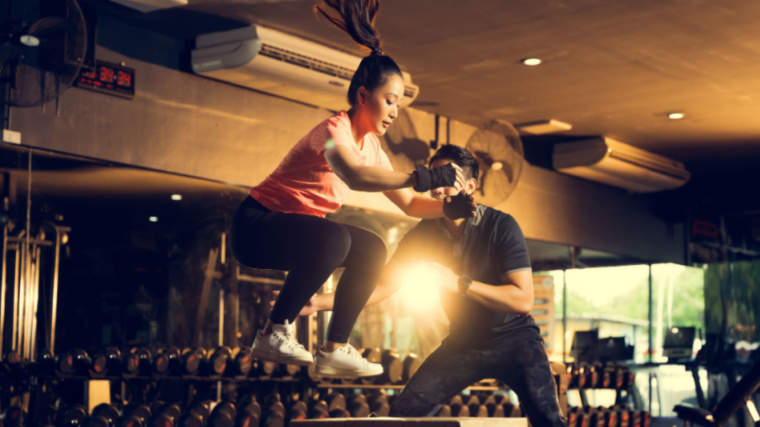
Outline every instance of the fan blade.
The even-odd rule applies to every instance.
[[[75,24],[69,19],[62,17],[50,16],[52,17],[45,17],[39,20],[30,26],[28,33],[31,35],[41,39],[48,35],[60,32],[75,30],[76,28]]]

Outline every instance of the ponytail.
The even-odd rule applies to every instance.
[[[365,87],[368,91],[372,91],[386,82],[388,76],[393,74],[402,76],[401,70],[392,58],[383,54],[382,47],[382,40],[374,26],[374,22],[379,8],[379,0],[323,0],[324,4],[315,6],[315,11],[320,13],[333,24],[346,33],[357,43],[371,53],[361,61],[353,76],[349,87],[347,96],[349,104],[353,107],[356,102],[356,97],[359,87]],[[331,8],[338,14],[330,13],[324,6]]]

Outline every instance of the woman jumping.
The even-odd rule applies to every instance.
[[[283,363],[306,365],[315,362],[315,373],[326,376],[373,376],[383,373],[382,365],[368,362],[347,341],[361,310],[372,293],[386,259],[386,247],[380,236],[361,228],[328,220],[325,216],[339,208],[352,190],[382,192],[407,215],[422,218],[443,217],[443,203],[414,193],[409,187],[419,192],[446,186],[463,187],[464,179],[460,169],[454,165],[430,170],[421,166],[411,173],[394,172],[377,136],[384,135],[398,113],[399,104],[404,96],[404,84],[400,68],[391,58],[382,53],[380,38],[373,25],[378,9],[378,0],[326,0],[317,10],[371,53],[361,61],[348,89],[349,110],[336,113],[315,127],[294,146],[271,174],[251,190],[249,196],[235,211],[230,226],[230,242],[232,253],[239,262],[247,267],[285,270],[289,272],[265,327],[257,333],[250,353],[256,358]],[[334,308],[325,343],[316,350],[315,358],[293,338],[293,322],[302,308],[339,266],[345,268],[336,289]],[[463,214],[470,215],[469,202]]]

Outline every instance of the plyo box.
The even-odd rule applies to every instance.
[[[375,418],[337,418],[309,420],[295,420],[291,421],[291,427],[528,427],[527,418],[486,418],[464,417],[459,418],[415,417],[408,418],[388,417],[377,417]]]

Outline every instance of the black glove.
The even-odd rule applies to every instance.
[[[453,220],[464,218],[469,218],[473,216],[472,214],[476,209],[476,205],[474,204],[472,196],[460,192],[456,195],[447,197],[444,201],[443,210],[444,214],[448,219]]]
[[[418,192],[424,192],[435,188],[453,186],[456,181],[456,171],[450,162],[432,170],[426,168],[422,166],[417,166],[415,173],[417,177],[417,184],[412,188]]]

